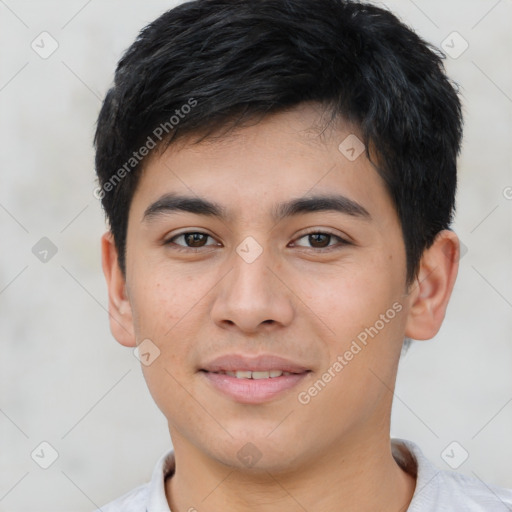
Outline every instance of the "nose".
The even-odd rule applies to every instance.
[[[236,253],[232,257],[232,270],[222,279],[217,288],[217,294],[211,310],[211,318],[220,327],[226,329],[237,329],[247,334],[253,334],[259,331],[279,328],[290,324],[294,315],[294,309],[292,299],[293,294],[282,278],[276,271],[267,252],[263,252],[256,260],[249,263]]]

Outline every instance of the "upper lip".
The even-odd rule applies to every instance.
[[[280,370],[292,373],[303,373],[310,370],[308,368],[300,364],[276,355],[270,354],[261,354],[257,356],[251,356],[235,354],[229,354],[215,358],[200,369],[210,372],[231,371],[261,371]]]

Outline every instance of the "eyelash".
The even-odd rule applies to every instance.
[[[316,253],[323,253],[338,249],[347,245],[351,245],[351,243],[339,236],[331,232],[327,231],[312,230],[312,231],[303,234],[295,240],[299,240],[311,235],[326,235],[339,240],[338,245],[330,245],[324,248],[304,248],[311,250]],[[164,245],[170,246],[174,246],[173,249],[180,252],[199,252],[209,246],[208,245],[201,247],[193,248],[195,247],[181,246],[174,243],[173,240],[186,235],[197,234],[204,235],[213,239],[213,237],[207,233],[200,231],[187,231],[175,235],[164,242]]]

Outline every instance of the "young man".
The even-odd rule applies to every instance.
[[[462,132],[461,105],[436,51],[384,9],[345,0],[198,0],[177,6],[146,27],[121,60],[99,117],[96,135],[98,190],[111,227],[102,240],[103,266],[108,285],[112,332],[121,345],[137,347],[150,393],[167,419],[174,450],[160,459],[150,481],[101,509],[105,512],[270,511],[375,512],[512,511],[512,493],[454,473],[438,471],[412,442],[390,438],[390,415],[397,368],[404,340],[432,338],[440,328],[457,273],[460,242],[450,229],[456,185],[456,163]]]

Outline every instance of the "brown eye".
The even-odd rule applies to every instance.
[[[298,243],[293,244],[302,247],[317,249],[329,249],[334,248],[338,246],[348,245],[350,243],[338,236],[328,232],[311,232],[313,233],[306,234],[302,236],[297,239],[299,241],[304,239],[308,242],[306,244]],[[339,243],[330,243],[334,241]]]
[[[176,245],[180,249],[188,249],[186,248],[195,249],[205,247],[209,245],[216,245],[214,244],[208,244],[206,243],[209,238],[213,240],[211,236],[205,233],[199,232],[186,232],[177,235],[169,239],[165,243],[165,245]]]
[[[202,247],[208,236],[203,234],[204,233],[188,233],[184,235],[184,239],[187,245],[191,247]]]
[[[322,248],[329,246],[329,243],[332,237],[333,236],[323,233],[314,233],[316,234],[312,234],[308,235],[309,239],[309,241],[312,245],[313,247]]]

